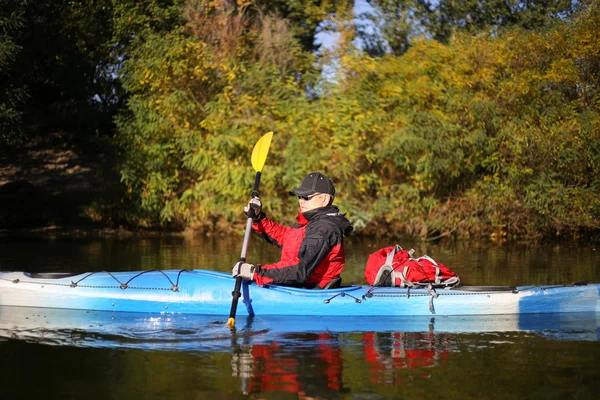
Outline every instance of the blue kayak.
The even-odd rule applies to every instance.
[[[324,290],[315,290],[275,285],[260,286],[244,280],[237,315],[242,316],[423,316],[493,315],[543,313],[600,313],[600,284],[585,284],[542,286],[496,287],[464,287],[430,290],[353,285]],[[53,274],[32,274],[24,272],[0,272],[0,306],[7,306],[138,313],[177,314],[227,316],[231,307],[232,295],[235,280],[227,273],[201,270],[155,270],[130,272],[91,272],[73,275],[57,273]]]

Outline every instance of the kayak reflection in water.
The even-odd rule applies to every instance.
[[[270,243],[282,248],[281,260],[273,264],[257,265],[239,262],[232,269],[232,276],[252,280],[261,285],[271,283],[290,285],[319,289],[338,287],[342,281],[340,275],[344,267],[345,259],[343,238],[351,234],[353,228],[345,215],[340,213],[338,207],[333,205],[334,197],[336,192],[333,184],[328,177],[318,172],[312,172],[306,176],[299,187],[290,191],[289,195],[298,196],[299,206],[299,213],[296,218],[297,224],[290,226],[283,226],[269,219],[262,210],[262,203],[258,197],[253,197],[244,209],[247,215],[253,218],[252,228],[259,233]]]
[[[353,333],[349,335],[362,335],[361,345],[358,349],[363,352],[365,364],[353,355],[357,349],[350,345],[344,358],[341,345],[345,340],[342,334],[321,333],[287,334],[269,343],[263,344],[246,343],[238,347],[232,358],[232,376],[241,378],[241,389],[244,394],[255,394],[269,392],[284,392],[297,393],[300,399],[315,397],[324,398],[334,398],[337,394],[347,392],[349,388],[344,388],[343,369],[343,360],[357,360],[348,368],[355,373],[362,370],[371,383],[383,387],[398,387],[404,385],[407,379],[430,379],[429,368],[442,366],[450,353],[457,348],[452,334],[429,332],[375,332]],[[297,346],[302,342],[305,346]]]
[[[284,392],[297,393],[300,398],[309,398],[313,396],[333,395],[342,391],[342,369],[343,363],[340,345],[336,336],[326,333],[320,334],[291,334],[281,338],[281,342],[275,341],[266,344],[242,345],[240,351],[232,355],[232,376],[242,378],[242,392],[245,394],[271,392]],[[304,348],[284,345],[289,341],[315,344]]]
[[[429,379],[430,375],[424,372],[423,368],[442,366],[449,355],[455,348],[451,335],[442,333],[435,334],[431,332],[365,332],[363,339],[365,360],[369,366],[369,374],[371,382],[388,386],[402,386],[405,382],[405,378],[393,372],[400,369],[419,370],[417,374],[411,373],[410,378]]]

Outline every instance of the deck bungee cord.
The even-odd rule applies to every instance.
[[[179,290],[179,282],[181,274],[185,272],[193,273],[193,270],[183,269],[179,270],[176,277],[175,284],[171,278],[162,270],[158,270],[153,270],[142,271],[130,278],[125,282],[121,282],[112,272],[106,271],[102,271],[90,272],[79,280],[68,283],[61,283],[51,282],[52,279],[60,279],[62,274],[55,274],[55,276],[51,278],[39,278],[43,281],[25,280],[20,278],[11,280],[3,278],[0,278],[0,280],[8,281],[17,284],[21,283],[39,285],[59,286],[77,288],[113,289],[118,288],[124,290],[128,289],[149,290],[158,290],[178,292]],[[171,286],[169,287],[159,287],[131,286],[130,284],[133,280],[149,273],[153,273],[154,272],[158,272],[167,279]],[[93,276],[96,277],[101,274],[106,274],[115,280],[119,284],[118,286],[104,285],[82,285],[81,282]],[[78,276],[66,273],[64,277],[73,276]]]
[[[362,303],[362,300],[359,298],[355,297],[351,295],[347,292],[342,291],[334,295],[330,298],[323,301],[325,304],[329,304],[331,301],[332,300],[337,297],[345,297],[347,296],[355,300],[356,303]]]

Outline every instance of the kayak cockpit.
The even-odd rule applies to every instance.
[[[342,286],[334,288],[326,289],[312,289],[299,287],[279,285],[273,284],[262,285],[262,288],[271,290],[279,292],[284,292],[292,294],[329,294],[343,292],[347,292],[361,289],[364,287],[359,285]]]
[[[67,278],[75,276],[82,274],[80,273],[58,272],[37,272],[31,273],[27,272],[23,272],[23,275],[29,278],[34,279],[58,279]]]

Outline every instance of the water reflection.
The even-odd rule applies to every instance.
[[[318,393],[322,397],[325,392],[338,393],[344,391],[344,380],[343,373],[345,367],[342,342],[346,340],[346,334],[316,333],[305,334],[284,334],[277,340],[259,344],[244,344],[236,348],[232,356],[232,375],[241,380],[241,391],[245,394],[273,392],[283,392],[298,393],[300,398]],[[359,364],[367,371],[366,375],[371,382],[380,386],[395,387],[404,385],[407,379],[429,379],[431,375],[429,369],[433,367],[441,367],[450,354],[458,348],[455,338],[450,334],[436,334],[432,331],[428,332],[361,332],[353,336],[352,344],[355,348],[350,363]],[[299,348],[289,343],[304,343],[310,345]],[[408,375],[398,374],[401,369],[410,370]],[[357,351],[362,354],[357,357]]]
[[[457,365],[488,362],[486,356],[494,360],[514,354],[528,354],[527,358],[539,368],[558,351],[563,355],[568,348],[580,353],[586,347],[591,354],[573,360],[594,364],[596,359],[592,352],[600,345],[600,315],[560,314],[519,316],[436,318],[363,318],[359,321],[348,318],[308,318],[272,317],[238,318],[235,331],[230,330],[222,320],[207,316],[155,315],[24,308],[16,307],[0,307],[0,343],[33,343],[55,348],[94,348],[104,352],[87,353],[101,363],[105,353],[119,350],[123,359],[108,369],[152,365],[158,375],[165,362],[180,371],[189,371],[188,375],[172,376],[174,382],[191,379],[189,373],[212,379],[217,376],[221,386],[242,395],[287,394],[295,398],[335,398],[352,391],[373,392],[388,396],[395,391],[412,389],[421,382],[427,386],[434,384],[433,376],[445,375],[439,370],[456,369]],[[539,348],[541,343],[547,343],[549,350],[539,351],[540,356],[532,356],[529,350],[533,344]],[[551,344],[558,341],[574,343],[568,346]],[[27,369],[28,360],[14,361]],[[580,340],[587,340],[590,345],[583,347]],[[593,366],[588,372],[594,374]]]
[[[445,361],[451,352],[457,349],[456,341],[452,335],[443,333],[435,334],[432,329],[427,333],[415,332],[397,332],[389,333],[367,332],[363,337],[365,360],[369,367],[369,375],[372,382],[389,386],[399,386],[405,383],[406,377],[399,379],[395,371],[399,369],[417,370],[407,376],[413,379],[427,379],[431,377],[426,368],[443,366]]]
[[[91,347],[128,347],[152,350],[217,351],[229,350],[234,346],[279,343],[293,345],[296,350],[303,349],[314,351],[326,345],[337,344],[338,335],[369,334],[373,336],[361,337],[359,341],[376,350],[385,346],[396,349],[392,354],[405,353],[404,348],[426,345],[428,349],[434,349],[446,343],[444,334],[526,332],[554,339],[600,341],[600,313],[572,313],[472,316],[414,317],[329,317],[273,316],[239,317],[235,328],[232,332],[226,325],[224,320],[214,316],[192,315],[130,313],[0,306],[0,337],[26,340],[46,344]],[[384,358],[384,352],[379,351],[380,358]]]
[[[284,392],[297,393],[301,398],[307,396],[314,395],[315,388],[322,397],[324,390],[330,390],[337,393],[342,389],[342,380],[343,362],[341,346],[336,335],[325,333],[306,333],[308,334],[284,335],[277,339],[262,343],[246,343],[236,348],[232,355],[232,376],[236,377],[241,379],[241,391],[245,394],[271,392]],[[302,342],[312,345],[302,348],[289,345],[293,342]]]

